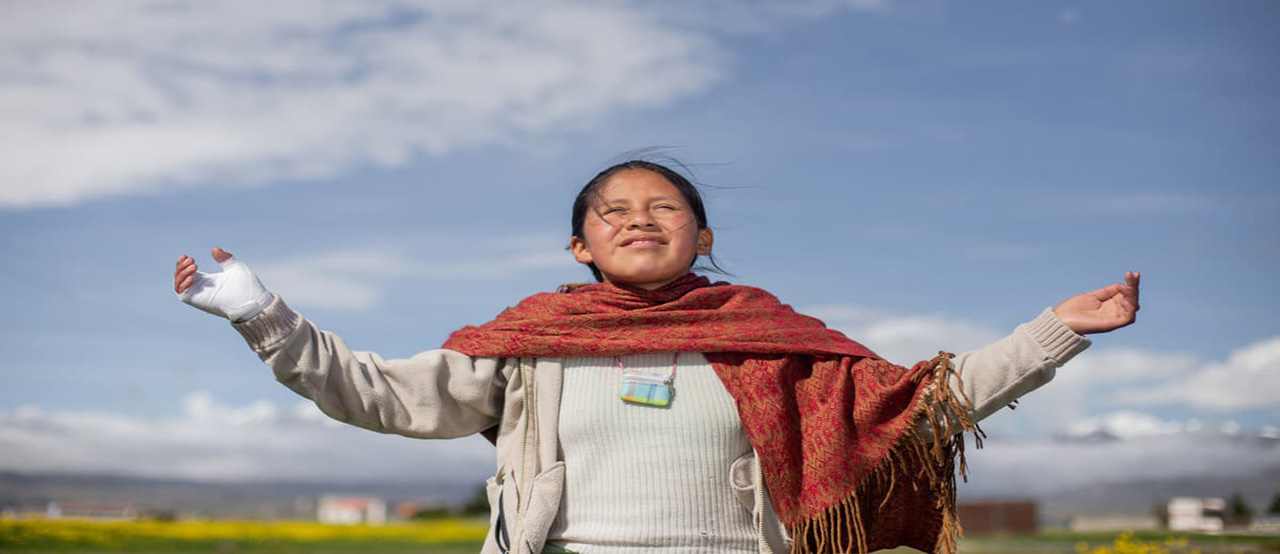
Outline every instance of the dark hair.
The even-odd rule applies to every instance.
[[[699,230],[708,228],[707,216],[700,193],[692,181],[680,173],[660,164],[640,159],[632,159],[614,165],[600,172],[583,187],[575,199],[572,210],[571,225],[572,236],[584,241],[583,228],[587,213],[593,202],[600,195],[600,190],[614,174],[629,170],[647,170],[661,175],[676,188],[693,211]],[[707,260],[710,266],[699,266],[700,269],[706,269],[725,274],[712,255],[708,253]],[[598,283],[604,281],[602,273],[593,262],[588,265]],[[690,262],[690,269],[694,269],[698,256]]]

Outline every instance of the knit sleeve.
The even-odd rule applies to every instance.
[[[948,380],[952,393],[965,402],[967,420],[977,423],[1052,380],[1056,374],[1056,370],[1092,344],[1087,338],[1074,332],[1057,317],[1051,308],[1047,308],[1034,319],[1017,327],[1011,334],[985,346],[954,356]],[[956,430],[956,413],[946,419],[951,422],[949,429]],[[922,430],[929,432],[927,422],[921,421]]]
[[[375,431],[421,438],[450,438],[470,435],[497,424],[501,413],[506,380],[501,359],[493,358],[475,358],[447,349],[429,350],[405,359],[385,359],[373,352],[351,350],[339,336],[320,329],[277,298],[262,312],[246,321],[233,324],[250,346],[273,371],[277,379],[296,393],[314,401],[323,412],[336,420]]]

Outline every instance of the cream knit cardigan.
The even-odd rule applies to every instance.
[[[323,412],[337,420],[379,432],[422,438],[455,438],[497,427],[497,472],[488,482],[493,528],[482,552],[501,553],[500,541],[512,552],[535,554],[541,552],[560,507],[566,477],[558,437],[564,367],[562,358],[519,359],[472,357],[450,350],[432,349],[404,359],[384,359],[375,353],[350,349],[339,336],[320,330],[277,297],[267,309],[246,321],[233,324],[257,354],[272,368],[278,380],[299,394],[313,400]],[[1089,340],[1073,332],[1047,308],[1037,318],[1016,328],[1011,334],[987,346],[958,355],[954,361],[960,380],[950,384],[973,402],[972,419],[981,419],[1052,379],[1057,368],[1087,347]],[[736,494],[750,510],[759,552],[783,551],[789,547],[753,456],[747,455],[729,467]],[[504,516],[499,529],[498,513]]]

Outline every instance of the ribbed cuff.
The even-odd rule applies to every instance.
[[[1049,356],[1059,364],[1063,364],[1087,348],[1092,343],[1089,339],[1073,331],[1058,318],[1051,307],[1047,307],[1037,318],[1022,325],[1026,331],[1039,343]]]
[[[232,326],[239,332],[255,352],[262,352],[287,337],[297,325],[301,318],[298,313],[290,309],[278,295],[273,295],[274,299],[269,306],[256,315],[242,322],[233,322]]]

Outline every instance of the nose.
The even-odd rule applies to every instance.
[[[640,228],[651,228],[657,226],[652,214],[647,210],[633,210],[628,214],[627,227],[631,229]]]

